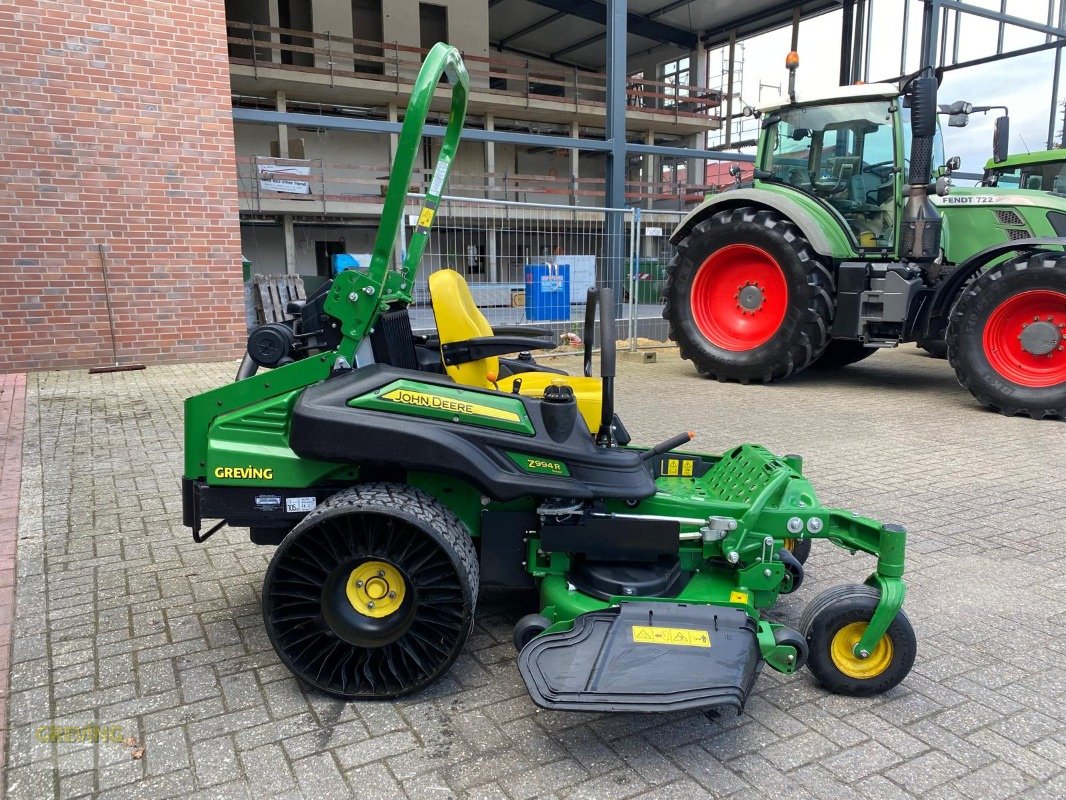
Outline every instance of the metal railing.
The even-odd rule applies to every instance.
[[[227,24],[230,63],[251,67],[256,78],[261,69],[278,69],[292,72],[328,76],[332,87],[338,78],[354,78],[390,84],[394,92],[407,93],[428,50],[399,44],[336,35],[329,32],[306,31],[229,20]],[[463,55],[472,83],[472,90],[516,98],[528,105],[532,100],[571,104],[576,111],[583,106],[605,107],[607,74],[524,59],[495,56]],[[714,119],[722,100],[721,91],[712,87],[670,83],[640,78],[631,80],[626,87],[627,104],[635,110],[678,120],[684,118]]]
[[[240,156],[236,159],[239,196],[246,210],[259,212],[279,209],[272,201],[306,202],[309,214],[313,209],[325,213],[339,210],[337,204],[379,204],[383,201],[389,178],[389,164],[338,162],[320,158],[288,159],[261,156]],[[492,173],[456,170],[449,182],[450,193],[459,196],[517,202],[562,202],[572,206],[596,202],[604,196],[605,179],[601,177],[570,177],[551,170],[545,175],[514,173],[505,170]],[[675,176],[672,180],[652,181],[629,181],[626,185],[626,203],[650,210],[689,210],[703,200],[705,196],[731,184],[692,183]],[[433,177],[429,169],[415,168],[409,191],[421,192]]]

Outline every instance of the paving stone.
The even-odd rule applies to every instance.
[[[272,550],[251,545],[244,530],[223,529],[207,545],[194,546],[179,520],[183,398],[232,380],[233,364],[158,367],[100,378],[78,371],[28,376],[10,685],[7,797],[206,798],[322,797],[457,798],[759,797],[996,799],[1057,800],[1066,795],[1066,727],[1061,719],[1066,673],[1031,653],[1058,653],[1066,633],[1066,575],[1045,553],[1066,552],[1066,492],[1049,491],[1047,476],[1060,474],[1066,451],[1060,425],[1005,418],[980,410],[945,365],[906,346],[833,373],[808,373],[772,387],[723,385],[695,378],[691,366],[664,352],[655,365],[619,364],[617,407],[639,443],[652,443],[673,435],[679,419],[702,433],[695,446],[710,453],[755,438],[777,452],[801,452],[821,500],[909,527],[906,610],[919,636],[918,660],[907,682],[880,698],[828,696],[806,672],[785,677],[764,669],[743,714],[611,715],[541,711],[529,700],[516,668],[510,628],[529,603],[498,592],[483,594],[474,633],[450,674],[425,692],[393,702],[346,704],[303,689],[277,660],[263,631],[259,607],[262,576]],[[795,625],[807,602],[828,585],[863,581],[874,562],[818,542],[807,564],[807,581],[772,610],[772,619]],[[93,722],[121,726],[147,748],[139,761],[122,744],[60,748],[34,739],[36,725]],[[1026,647],[1014,647],[1019,592],[1049,612],[1026,621]]]

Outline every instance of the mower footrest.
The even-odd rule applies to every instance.
[[[518,666],[533,701],[541,707],[567,710],[637,712],[655,712],[730,706],[741,711],[761,665],[755,622],[742,609],[652,602],[634,603],[578,616],[569,631],[538,636],[522,649]]]

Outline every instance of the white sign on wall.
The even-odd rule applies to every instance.
[[[310,194],[310,186],[308,178],[310,177],[310,166],[267,164],[258,164],[259,190],[295,194]]]
[[[646,227],[645,230],[645,236],[650,237],[661,237],[663,234],[663,229],[660,227]]]

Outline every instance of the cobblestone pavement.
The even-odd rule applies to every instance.
[[[277,661],[259,619],[260,585],[271,549],[250,545],[243,530],[224,530],[205,545],[194,545],[180,521],[182,398],[232,378],[233,364],[164,367],[95,377],[75,371],[28,376],[9,721],[8,797],[303,797],[418,798],[813,797],[1060,798],[1066,796],[1066,645],[1066,574],[1057,560],[1066,552],[1066,426],[1004,417],[982,410],[941,362],[904,347],[835,373],[810,372],[782,385],[744,387],[706,382],[671,354],[652,365],[622,364],[619,408],[638,441],[652,443],[688,427],[700,432],[696,444],[710,453],[747,440],[806,456],[807,470],[827,503],[849,507],[910,528],[907,610],[919,635],[919,660],[904,685],[879,698],[850,699],[827,695],[805,672],[788,678],[765,670],[744,714],[586,715],[538,711],[524,693],[510,642],[510,625],[526,610],[521,596],[482,596],[477,629],[452,671],[430,690],[401,702],[346,705],[303,690]],[[779,603],[777,618],[795,623],[805,603],[825,586],[863,579],[871,563],[825,545],[814,548],[803,589]],[[40,741],[41,725],[99,726],[109,741],[77,744]]]

